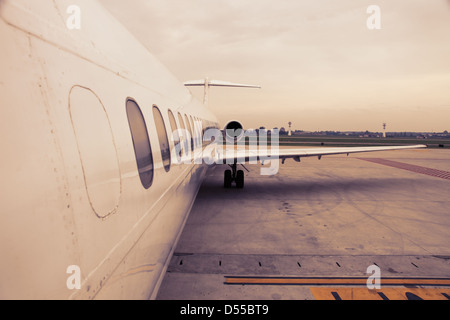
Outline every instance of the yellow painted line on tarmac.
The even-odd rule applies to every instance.
[[[366,288],[339,287],[335,288],[327,287],[311,287],[310,289],[313,295],[316,300],[450,300],[450,289],[430,288],[384,288],[377,290],[370,290]]]
[[[301,285],[305,286],[326,285],[330,286],[343,285],[358,285],[367,286],[367,278],[308,278],[286,277],[235,277],[227,276],[224,284],[233,285],[231,284],[242,285]],[[434,278],[381,278],[381,285],[390,286],[406,286],[411,285],[440,286],[450,286],[450,279]]]

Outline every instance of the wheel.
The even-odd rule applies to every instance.
[[[241,170],[240,169],[237,173],[236,180],[236,187],[239,188],[243,188],[244,186],[244,172]]]
[[[231,188],[232,180],[232,175],[231,170],[226,170],[224,173],[224,187],[227,188]]]

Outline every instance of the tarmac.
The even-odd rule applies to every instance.
[[[223,173],[227,166],[213,167],[201,187],[159,291],[157,300],[320,300],[373,299],[388,300],[417,299],[450,300],[450,151],[441,149],[420,149],[322,157],[320,161],[316,158],[302,158],[301,164],[291,160],[280,166],[278,174],[273,176],[260,176],[260,164],[246,166],[244,189],[223,189]]]

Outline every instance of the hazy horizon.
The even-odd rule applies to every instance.
[[[387,122],[387,131],[404,131],[441,132],[450,128],[450,0],[429,1],[423,0],[346,0],[294,1],[206,0],[136,0],[124,2],[117,0],[99,0],[181,81],[206,78],[261,85],[263,89],[210,88],[209,106],[217,114],[222,125],[228,120],[240,120],[247,128],[272,127],[287,127],[290,120],[293,129],[311,131],[331,130],[338,131],[382,131],[382,123]],[[369,30],[365,24],[370,15],[366,11],[371,4],[381,7],[381,30]],[[193,88],[192,92],[201,100],[202,88]]]

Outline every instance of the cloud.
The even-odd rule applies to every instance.
[[[307,117],[307,113],[300,111],[314,108],[315,113],[330,109],[341,110],[343,119],[351,117],[351,108],[367,108],[371,106],[394,106],[406,111],[415,101],[430,107],[450,104],[447,89],[450,85],[450,37],[449,0],[432,2],[424,0],[378,0],[382,16],[382,30],[370,31],[366,28],[367,8],[373,0],[323,0],[319,1],[259,0],[256,5],[254,0],[151,0],[134,0],[131,5],[120,0],[100,0],[126,26],[180,79],[187,80],[209,76],[226,80],[263,84],[263,90],[256,92],[243,90],[214,90],[210,96],[211,104],[215,104],[222,122],[233,115],[228,113],[244,109],[250,114],[258,114],[262,109],[266,115],[275,105],[294,117]],[[420,115],[411,122],[411,131],[424,115]],[[329,129],[334,122],[324,121],[324,126]],[[444,116],[450,118],[449,110]]]

